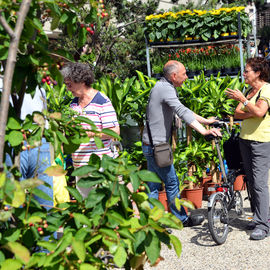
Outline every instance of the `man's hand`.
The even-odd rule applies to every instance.
[[[208,135],[212,135],[216,137],[219,136],[217,137],[222,137],[222,135],[220,131],[220,129],[214,128],[210,129],[205,131],[207,132],[203,135],[205,136]]]
[[[211,117],[206,119],[207,122],[204,124],[208,125],[213,123],[217,121],[216,117]]]

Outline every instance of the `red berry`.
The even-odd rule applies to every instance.
[[[94,24],[89,25],[93,28],[94,26]]]
[[[88,27],[85,29],[89,32],[92,31],[90,27]]]
[[[49,227],[48,226],[47,222],[46,225],[45,223],[43,227],[45,228]]]
[[[105,17],[105,15],[102,11],[101,16],[104,17]]]
[[[4,208],[5,211],[8,211],[9,209],[6,205]]]
[[[47,84],[50,85],[51,83],[51,81],[47,81]]]
[[[46,81],[49,81],[50,79],[50,77],[48,75],[46,78]]]
[[[46,79],[44,77],[42,80],[42,83],[45,83],[46,81]]]
[[[40,227],[39,226],[37,230],[40,232],[44,230]]]
[[[91,30],[88,32],[92,35],[95,33],[93,32],[95,31]]]
[[[80,27],[83,28],[84,28],[84,24],[80,24]]]
[[[35,225],[31,222],[29,224],[30,227]]]

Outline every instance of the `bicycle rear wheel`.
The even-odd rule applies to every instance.
[[[212,196],[214,196],[211,200],[211,205],[208,206],[208,224],[211,235],[213,239],[218,245],[222,244],[226,241],[229,230],[229,218],[225,196],[221,193],[216,193]]]

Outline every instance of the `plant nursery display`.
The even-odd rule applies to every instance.
[[[152,70],[154,74],[162,73],[163,65],[169,60],[176,60],[181,62],[185,66],[187,71],[187,75],[192,77],[199,74],[203,69],[206,73],[209,71],[215,75],[219,72],[223,73],[221,74],[235,75],[239,72],[240,64],[241,66],[240,60],[239,47],[238,45],[229,43],[230,44],[223,44],[219,45],[215,44],[206,46],[199,46],[183,48],[164,48],[160,50],[154,50],[152,53]],[[246,58],[246,54],[244,54],[244,58]]]
[[[242,35],[246,38],[251,29],[251,25],[248,14],[245,11],[245,7],[241,7],[223,8],[211,10],[184,10],[177,12],[166,12],[162,14],[153,14],[145,17],[145,30],[149,42],[167,42],[176,41],[181,42],[195,40],[201,40],[208,41],[230,36],[237,36],[238,28],[238,13],[240,14],[241,28]]]

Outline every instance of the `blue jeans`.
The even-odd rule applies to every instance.
[[[52,200],[46,200],[37,196],[33,196],[39,203],[47,206],[42,206],[48,210],[50,210],[53,205],[53,177],[48,176],[47,174],[43,173],[45,169],[51,166],[50,147],[49,143],[43,137],[42,141],[42,145],[40,147],[36,147],[29,150],[22,151],[20,154],[20,170],[22,175],[21,180],[31,178],[35,176],[39,179],[49,184],[50,188],[40,184],[37,188],[47,194]],[[12,166],[12,162],[10,156],[6,155],[6,166]],[[41,248],[40,250],[41,252],[50,253],[46,249]],[[49,241],[49,236],[45,236],[42,240]],[[57,234],[55,231],[53,235],[55,239]]]
[[[29,150],[22,151],[20,154],[20,170],[22,174],[22,179],[26,179],[34,177],[36,175],[38,179],[42,180],[52,187],[47,187],[43,185],[36,187],[45,193],[50,196],[51,200],[46,200],[35,196],[35,199],[41,204],[47,206],[43,206],[48,210],[52,208],[48,206],[53,206],[53,177],[47,175],[47,174],[43,173],[47,168],[51,166],[50,149],[49,143],[43,138],[42,141],[42,145],[39,147],[33,148]]]
[[[147,160],[148,170],[156,173],[160,178],[165,185],[165,188],[167,196],[168,203],[172,213],[179,219],[184,223],[188,217],[182,205],[180,211],[176,209],[175,202],[176,197],[180,198],[179,185],[179,181],[177,176],[173,164],[167,167],[161,168],[157,166],[154,159],[152,147],[148,145],[143,144],[142,147],[143,153]],[[161,188],[162,183],[147,182],[151,193],[147,195],[151,198],[158,199],[158,193]]]
[[[35,196],[35,198],[40,204],[47,205],[43,206],[48,210],[52,208],[48,206],[53,206],[53,177],[48,176],[48,175],[43,173],[45,169],[51,166],[50,153],[50,147],[48,141],[47,143],[44,137],[42,140],[42,145],[39,147],[33,148],[29,150],[22,151],[20,154],[20,170],[22,175],[21,180],[22,180],[34,177],[35,175],[41,180],[49,184],[52,187],[47,187],[43,185],[36,187],[41,190],[45,193],[50,196],[51,200],[46,200],[39,197]],[[7,166],[12,166],[12,161],[9,155],[7,153],[5,162]]]

